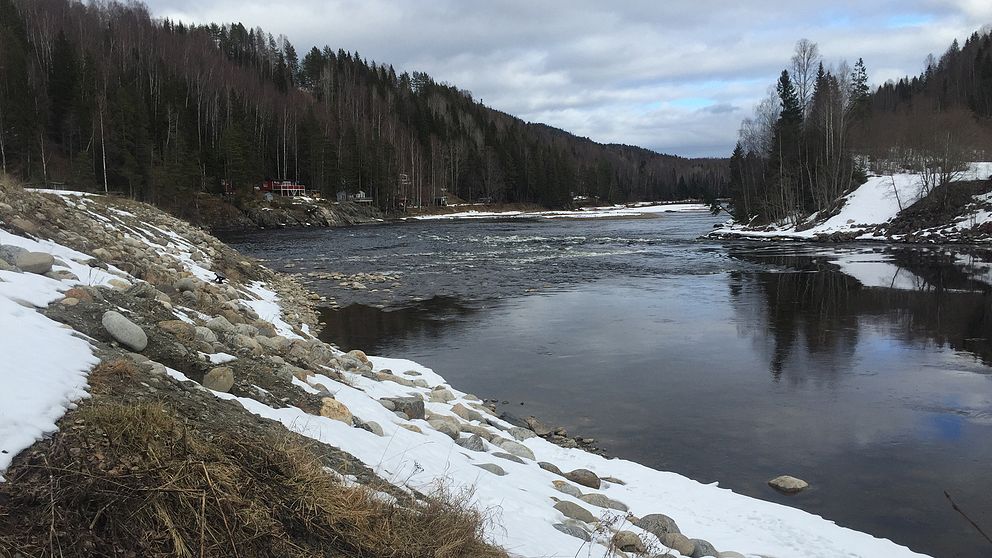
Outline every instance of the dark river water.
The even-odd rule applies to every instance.
[[[944,491],[979,525],[992,530],[992,253],[978,249],[697,241],[717,220],[702,212],[664,215],[655,219],[595,220],[434,221],[333,229],[262,232],[228,239],[236,247],[304,280],[328,299],[322,338],[341,347],[415,360],[435,369],[459,389],[508,402],[502,409],[517,415],[534,415],[598,442],[609,453],[757,497],[795,506],[938,557],[989,557],[992,547],[949,503]],[[812,488],[796,496],[781,496],[766,485],[767,480],[783,473],[806,479]],[[365,281],[366,290],[342,287],[326,272],[391,274],[386,282]]]

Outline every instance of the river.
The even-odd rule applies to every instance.
[[[972,248],[699,241],[718,219],[704,212],[686,212],[648,219],[432,221],[340,228],[256,232],[226,239],[235,247],[301,279],[327,298],[322,338],[343,348],[415,360],[435,369],[459,389],[505,402],[500,408],[519,416],[534,415],[596,441],[611,454],[805,510],[935,556],[974,558],[992,556],[992,546],[951,506],[944,491],[975,521],[992,531],[992,252]],[[784,473],[804,478],[812,487],[796,496],[781,495],[767,486],[767,480]],[[365,290],[341,286],[328,272],[390,274],[385,282],[365,282]]]

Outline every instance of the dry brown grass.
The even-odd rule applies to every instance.
[[[10,468],[8,482],[0,485],[0,556],[17,552],[30,556],[300,556],[336,556],[408,558],[506,557],[506,553],[483,541],[487,517],[466,504],[466,500],[439,493],[418,505],[404,506],[389,502],[367,488],[347,486],[326,471],[314,452],[301,442],[290,439],[244,440],[231,436],[207,437],[188,429],[159,405],[98,404],[82,407],[73,418],[77,426],[60,436],[47,453]]]
[[[90,373],[89,378],[89,382],[91,386],[98,387],[104,386],[119,380],[125,380],[133,378],[138,372],[137,365],[131,360],[127,358],[119,358],[112,360],[106,360],[99,363]]]

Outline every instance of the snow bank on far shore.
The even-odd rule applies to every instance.
[[[893,175],[872,176],[862,185],[842,198],[845,202],[838,213],[804,230],[797,230],[797,224],[782,224],[755,230],[742,225],[729,223],[710,233],[714,236],[736,236],[759,239],[778,238],[789,238],[799,240],[809,240],[838,233],[858,234],[860,239],[871,240],[879,239],[875,235],[865,232],[871,228],[888,222],[896,217],[901,210],[908,207],[920,199],[922,179],[918,173],[898,173]],[[969,169],[960,175],[959,180],[983,180],[992,177],[992,162],[970,163]],[[816,222],[818,217],[815,213],[805,222]],[[990,215],[975,215],[974,224],[976,219],[988,219]]]
[[[410,219],[423,220],[483,219],[498,218],[536,218],[557,219],[566,218],[577,219],[600,218],[626,218],[673,212],[700,211],[709,211],[709,206],[699,203],[681,203],[677,204],[638,204],[583,208],[578,210],[568,211],[514,211],[492,212],[473,210],[444,214],[414,216]]]

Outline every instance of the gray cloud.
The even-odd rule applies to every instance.
[[[992,20],[992,4],[986,0],[882,0],[874,2],[840,0],[827,7],[820,1],[797,0],[784,9],[779,2],[759,0],[735,4],[720,0],[599,2],[592,0],[501,0],[482,3],[459,0],[146,0],[154,15],[192,22],[240,22],[288,37],[301,53],[315,45],[346,49],[406,71],[420,70],[470,91],[489,105],[531,121],[544,122],[599,141],[633,144],[684,156],[725,155],[732,149],[740,119],[761,96],[788,62],[794,42],[803,36],[818,43],[828,61],[864,59],[875,83],[919,72],[927,53],[941,53],[954,38],[963,38]]]

